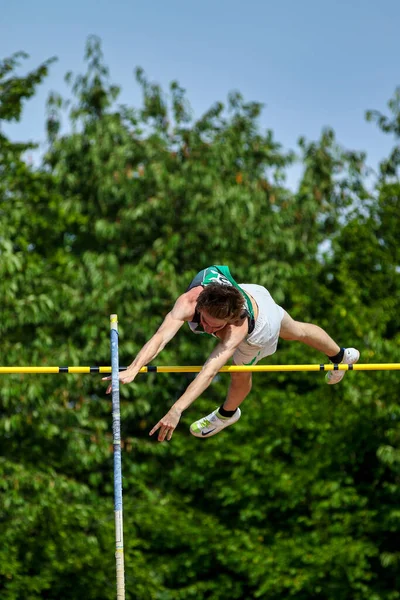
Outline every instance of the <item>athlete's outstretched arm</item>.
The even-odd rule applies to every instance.
[[[126,370],[119,373],[119,378],[122,383],[129,383],[133,381],[141,368],[150,362],[161,352],[168,342],[172,339],[188,318],[190,318],[190,307],[184,294],[177,299],[177,300],[172,310],[166,316],[163,322],[159,328],[149,341],[144,345],[133,361]],[[111,383],[107,389],[107,393],[111,393]],[[104,380],[111,380],[110,376],[102,378]]]
[[[247,321],[238,327],[234,326],[227,326],[225,334],[223,338],[210,355],[202,369],[183,394],[174,404],[168,412],[153,428],[148,435],[151,435],[159,429],[158,441],[170,440],[174,430],[179,422],[182,412],[192,404],[208,387],[218,372],[228,361],[232,356],[238,346],[247,334],[248,330]]]

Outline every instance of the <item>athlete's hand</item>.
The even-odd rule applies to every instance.
[[[173,406],[168,412],[152,429],[149,434],[150,436],[154,434],[159,429],[158,437],[158,441],[162,442],[166,439],[167,441],[171,440],[173,433],[179,422],[182,413],[175,408]]]
[[[120,383],[125,384],[132,382],[135,378],[136,374],[128,368],[124,371],[119,372],[119,379]],[[111,392],[112,388],[112,384],[110,384],[107,389],[106,392],[108,394]],[[111,376],[103,377],[102,380],[104,381],[111,380],[112,376],[110,375]]]

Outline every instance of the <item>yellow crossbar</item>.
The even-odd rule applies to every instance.
[[[362,371],[400,370],[400,363],[372,363],[370,364],[357,364],[351,365],[341,364],[337,365],[331,364],[278,365],[233,366],[225,366],[221,368],[219,372],[223,373],[242,372],[284,372],[317,371],[346,370]],[[79,374],[107,374],[111,373],[111,366],[67,366],[63,367],[57,366],[44,366],[40,367],[32,366],[0,366],[0,374],[56,374],[60,373]],[[200,372],[203,366],[145,366],[138,372],[143,373],[193,373]],[[126,370],[126,367],[120,367],[120,371]]]

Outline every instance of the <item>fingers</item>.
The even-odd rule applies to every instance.
[[[112,390],[112,384],[111,384],[107,387],[106,394],[109,394]],[[125,382],[120,382],[123,383]]]
[[[166,426],[162,426],[160,429],[158,436],[158,441],[162,442],[166,439],[167,441],[171,440],[174,429],[170,427]]]
[[[160,420],[152,429],[149,433],[150,436],[154,434],[157,430],[159,430],[158,437],[158,441],[162,442],[166,439],[168,441],[170,441],[172,437],[175,427],[165,425],[164,426]]]
[[[121,384],[131,383],[129,382],[133,381],[134,377],[127,376],[124,374],[120,373],[119,376],[119,380]],[[107,376],[102,378],[102,381],[109,381],[113,378],[111,376]],[[106,394],[109,394],[112,390],[112,384],[110,384],[106,390]]]
[[[149,433],[150,436],[154,434],[161,426],[161,422],[159,421],[152,429]]]
[[[134,380],[134,376],[129,375],[128,376],[126,372],[122,372],[120,373],[119,374],[119,379],[121,383],[129,383],[133,381]],[[107,381],[112,379],[112,375],[108,376],[102,377],[102,381]]]

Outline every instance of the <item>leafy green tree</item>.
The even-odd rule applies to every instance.
[[[341,343],[359,346],[363,362],[398,362],[398,190],[396,150],[382,164],[380,180],[369,190],[365,154],[341,149],[332,130],[324,130],[317,141],[300,140],[298,156],[283,150],[271,131],[261,132],[258,119],[263,106],[234,93],[195,120],[182,86],[173,81],[166,93],[139,69],[135,70],[144,98],[140,108],[118,105],[119,88],[110,81],[98,38],[89,38],[86,50],[87,74],[67,75],[73,99],[51,95],[48,106],[48,147],[40,168],[29,167],[22,158],[26,148],[0,136],[0,279],[3,364],[109,364],[108,314],[119,313],[121,364],[127,364],[150,336],[196,272],[209,264],[229,264],[236,279],[264,284],[295,318],[320,323]],[[191,380],[191,375],[140,375],[132,385],[122,387],[124,520],[127,600],[203,599],[398,600],[399,440],[396,372],[348,373],[341,386],[327,388],[319,374],[259,374],[236,427],[201,443],[189,435],[188,424],[222,402],[229,376],[221,374],[188,412],[170,444],[157,444],[147,433]],[[3,600],[38,599],[115,599],[111,410],[104,383],[96,376],[14,375],[0,378],[0,537],[0,595]],[[14,74],[20,57],[15,56],[0,65],[0,115],[3,120],[20,119],[24,100],[31,97],[47,72],[49,61],[24,78]],[[194,339],[184,328],[158,358],[160,364],[201,364],[211,349],[210,341]],[[272,362],[289,363],[321,362],[321,356],[301,344],[283,342]],[[303,164],[303,175],[296,193],[285,187],[285,171],[296,159]],[[398,111],[393,100],[393,117],[375,116],[384,129],[398,136]]]

